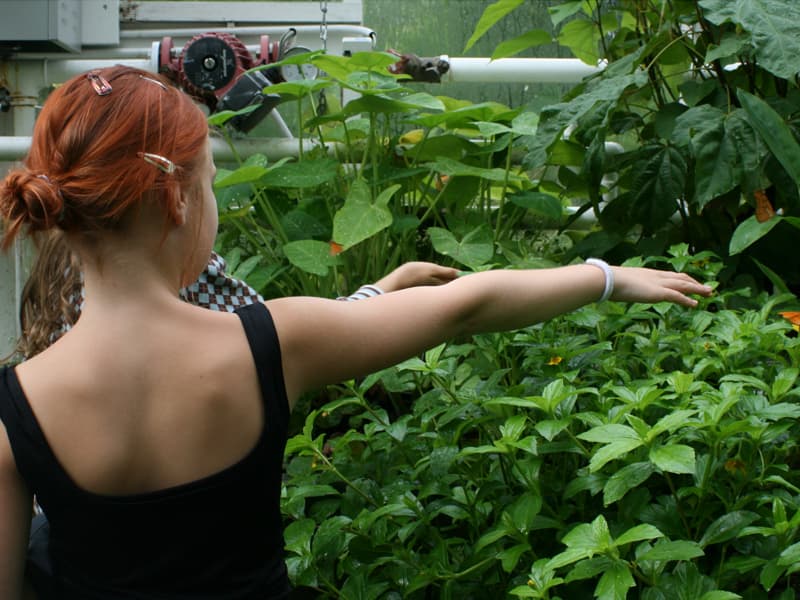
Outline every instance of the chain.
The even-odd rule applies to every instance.
[[[320,38],[322,42],[322,46],[323,52],[327,52],[328,25],[327,21],[328,5],[328,0],[320,0],[321,21],[320,26]]]

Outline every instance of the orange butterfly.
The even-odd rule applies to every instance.
[[[329,241],[329,252],[331,256],[336,256],[342,252],[344,248],[342,245],[337,243],[333,241]]]
[[[763,190],[757,190],[753,193],[756,200],[756,208],[755,215],[758,222],[762,223],[772,218],[776,213],[765,191]]]

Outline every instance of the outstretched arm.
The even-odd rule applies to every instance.
[[[399,362],[424,350],[460,335],[516,329],[549,319],[600,299],[606,284],[604,272],[596,266],[585,264],[549,269],[519,271],[501,270],[472,274],[438,287],[416,287],[354,303],[334,302],[310,298],[286,298],[268,302],[280,337],[287,391],[292,402],[304,391],[371,372]],[[653,302],[668,301],[689,307],[697,305],[691,294],[709,295],[712,289],[683,274],[640,268],[612,267],[615,284],[611,300],[628,302]]]

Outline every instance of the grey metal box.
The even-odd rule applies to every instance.
[[[0,51],[27,52],[79,52],[81,48],[81,14],[82,4],[81,0],[0,0]]]

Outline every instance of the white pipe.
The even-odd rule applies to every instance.
[[[555,83],[578,83],[585,77],[599,71],[601,67],[590,66],[578,59],[538,58],[506,58],[493,61],[489,58],[470,58],[441,56],[451,67],[442,81],[463,82],[488,82]]]
[[[274,161],[284,157],[299,157],[299,139],[288,138],[244,138],[234,140],[236,152],[245,157],[257,153],[265,155],[269,161]],[[0,161],[15,161],[20,160],[26,156],[30,148],[31,138],[23,136],[11,136],[9,137],[0,137]],[[211,138],[214,159],[222,161],[235,161],[235,154],[225,140],[217,138]],[[304,150],[308,151],[321,145],[317,139],[304,139]],[[333,154],[338,145],[331,143],[326,143],[326,148],[329,154]]]
[[[237,35],[265,35],[276,36],[278,40],[290,27],[286,26],[269,26],[265,27],[249,26],[211,29],[207,26],[202,28],[136,29],[128,29],[120,31],[120,39],[160,39],[164,37],[181,38],[189,38],[212,30]],[[371,37],[375,38],[377,34],[371,29],[366,27],[353,25],[328,25],[327,30],[329,34],[335,34]],[[300,34],[320,34],[320,25],[311,26],[292,26]]]
[[[23,136],[7,136],[5,137],[0,137],[0,162],[9,162],[19,160],[26,156],[30,148],[32,138]]]

